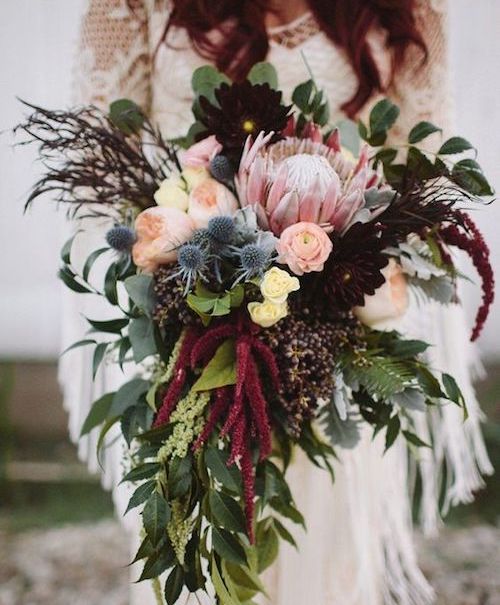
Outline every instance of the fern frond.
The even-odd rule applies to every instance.
[[[362,363],[349,364],[344,370],[346,378],[346,382],[350,384],[357,383],[366,390],[369,395],[377,399],[386,399],[395,394],[401,392],[415,384],[415,375],[409,365],[400,360],[391,357],[371,356],[366,356]]]

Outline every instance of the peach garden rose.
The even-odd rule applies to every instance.
[[[308,222],[300,222],[288,227],[282,232],[278,243],[276,249],[279,255],[279,262],[286,264],[295,275],[302,275],[306,273],[315,271],[318,272],[323,270],[324,264],[328,258],[332,250],[333,246],[330,239],[323,229],[314,223]]]
[[[238,202],[235,197],[228,188],[214,179],[210,177],[205,179],[195,187],[194,187],[189,196],[188,213],[197,229],[206,227],[210,218],[219,215],[233,215],[239,207]]]
[[[145,272],[154,272],[159,265],[174,262],[177,257],[177,248],[190,239],[194,231],[194,226],[190,217],[180,209],[169,207],[153,207],[145,210],[138,215],[135,222],[137,240],[133,247],[132,252],[134,263]]]

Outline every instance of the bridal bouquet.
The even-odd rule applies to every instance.
[[[364,424],[385,435],[386,449],[401,435],[413,447],[433,447],[414,432],[412,417],[430,406],[451,402],[466,409],[466,403],[453,377],[425,364],[426,343],[405,338],[397,329],[411,300],[435,299],[444,304],[454,301],[459,274],[452,259],[456,248],[467,251],[481,279],[483,292],[472,339],[479,335],[493,298],[493,276],[484,239],[462,207],[492,192],[476,160],[466,156],[472,145],[460,137],[449,138],[434,155],[419,149],[419,143],[440,129],[427,121],[414,126],[404,147],[388,146],[386,136],[398,117],[398,108],[387,99],[375,104],[368,123],[329,125],[328,103],[312,79],[295,88],[290,106],[284,104],[272,65],[257,64],[243,83],[232,83],[210,66],[193,73],[194,123],[185,139],[168,141],[135,103],[124,99],[113,102],[107,114],[91,106],[63,112],[36,108],[21,128],[39,145],[46,171],[33,190],[28,202],[50,191],[80,219],[83,231],[103,229],[102,244],[80,264],[71,249],[75,236],[62,248],[61,280],[76,293],[104,296],[116,312],[115,319],[88,317],[90,336],[72,346],[94,346],[93,374],[103,362],[127,367],[130,380],[95,402],[83,426],[82,435],[100,426],[99,448],[105,447],[107,433],[117,423],[127,444],[125,481],[135,486],[128,508],[142,507],[143,539],[135,560],[145,560],[141,580],[167,577],[160,593],[170,605],[184,592],[206,591],[218,604],[250,604],[258,593],[266,591],[259,576],[278,555],[280,539],[295,545],[291,525],[305,525],[285,478],[294,448],[301,448],[312,463],[332,473],[336,448],[355,448]],[[103,283],[96,283],[95,261],[107,259]]]

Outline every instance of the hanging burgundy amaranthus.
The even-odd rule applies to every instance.
[[[479,336],[486,320],[488,316],[491,305],[494,299],[494,286],[495,284],[493,270],[489,259],[490,251],[481,233],[475,224],[469,216],[463,212],[456,210],[455,215],[458,223],[448,225],[440,230],[439,234],[445,244],[449,246],[455,246],[467,253],[471,259],[482,281],[482,303],[477,313],[475,323],[471,337],[471,341],[475,341]]]
[[[193,446],[194,451],[199,449],[207,440],[218,424],[222,424],[219,437],[230,436],[231,448],[228,465],[239,463],[243,480],[245,511],[247,530],[251,543],[254,539],[253,524],[255,489],[255,478],[252,460],[252,443],[256,442],[259,447],[259,454],[261,461],[271,453],[271,427],[267,403],[259,371],[258,362],[263,363],[276,393],[281,390],[278,367],[275,356],[270,347],[261,341],[258,336],[260,328],[242,315],[235,321],[220,323],[206,331],[201,337],[195,328],[187,331],[174,370],[172,380],[166,393],[154,424],[155,428],[166,423],[178,402],[186,380],[188,370],[207,365],[220,345],[228,339],[233,339],[235,343],[236,361],[236,384],[220,387],[214,390],[210,412],[206,424]]]

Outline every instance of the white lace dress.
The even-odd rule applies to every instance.
[[[284,544],[278,560],[266,577],[271,605],[422,605],[433,601],[433,592],[417,566],[412,537],[410,497],[416,466],[422,478],[421,522],[429,533],[439,525],[438,493],[442,478],[440,467],[447,465],[444,507],[471,499],[473,491],[482,485],[481,474],[492,472],[479,429],[480,413],[469,378],[471,355],[463,315],[460,308],[430,307],[408,315],[406,330],[434,343],[432,362],[439,369],[457,375],[468,402],[469,418],[464,425],[458,408],[446,407],[415,418],[420,434],[426,441],[432,433],[436,451],[419,452],[417,465],[408,465],[406,446],[400,441],[383,457],[381,443],[372,442],[369,434],[356,450],[340,452],[334,488],[327,477],[297,455],[289,475],[292,491],[307,521],[308,532],[299,538],[300,553]],[[206,62],[192,50],[183,31],[172,31],[168,43],[158,46],[169,10],[162,0],[142,0],[132,15],[124,0],[91,0],[84,20],[76,82],[77,101],[105,105],[117,98],[129,97],[148,109],[169,138],[185,134],[190,124],[192,96],[190,81],[193,70]],[[271,46],[268,58],[278,69],[281,87],[288,98],[296,84],[309,78],[304,56],[318,84],[328,94],[333,120],[343,118],[340,107],[356,90],[356,78],[342,50],[336,48],[318,28],[310,14],[289,25],[270,31]],[[430,120],[447,128],[450,122],[445,36],[445,3],[441,0],[419,0],[417,16],[429,48],[429,62],[418,72],[415,67],[420,58],[416,52],[408,52],[406,65],[386,93],[402,107],[397,138],[420,120]],[[90,352],[80,348],[64,357],[59,370],[74,439],[91,404],[103,391],[113,390],[126,378],[113,367],[105,367],[92,385]],[[107,488],[113,489],[118,512],[123,511],[127,501],[126,489],[116,487],[121,475],[122,445],[118,440],[105,451],[103,482]],[[81,297],[68,296],[64,321],[67,342],[81,338]],[[388,62],[383,49],[384,34],[375,31],[369,38],[382,73],[388,73]],[[134,585],[130,601],[144,605],[156,602],[149,584]],[[96,471],[95,434],[79,442],[80,453]],[[98,301],[87,301],[82,313],[95,318],[105,312]],[[138,518],[130,516],[126,526],[138,532]],[[87,236],[97,242],[103,233]]]

